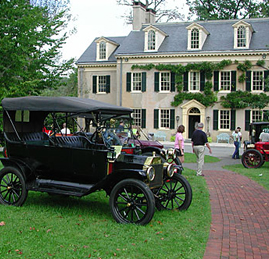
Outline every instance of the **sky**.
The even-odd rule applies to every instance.
[[[126,7],[117,5],[117,0],[70,0],[71,13],[76,20],[70,24],[70,28],[75,26],[77,31],[76,33],[70,36],[62,50],[63,59],[75,58],[76,61],[83,53],[95,38],[102,36],[108,37],[115,36],[127,36],[132,29],[132,25],[127,25],[124,20],[121,16],[129,10],[131,10]],[[178,1],[174,0],[167,0],[167,7],[174,7],[176,2],[182,2],[182,0]]]

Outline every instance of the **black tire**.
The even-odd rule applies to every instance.
[[[5,205],[22,206],[26,199],[28,194],[28,190],[26,188],[25,180],[22,174],[17,168],[11,167],[4,167],[0,172],[0,203]]]
[[[143,182],[139,180],[135,179],[125,179],[116,184],[112,190],[109,202],[111,211],[114,218],[118,223],[132,223],[140,225],[144,225],[150,222],[154,214],[155,210],[155,200],[153,194],[147,185]]]
[[[178,174],[174,174],[172,178],[165,177],[164,181],[164,185],[157,189],[153,190],[156,200],[156,206],[158,210],[164,209],[169,210],[174,210],[172,209],[181,210],[187,210],[191,204],[192,200],[192,189],[188,181],[182,175]]]
[[[244,167],[247,168],[258,168],[262,166],[264,164],[264,160],[262,154],[258,151],[254,149],[249,149],[244,152],[241,158],[241,161]]]

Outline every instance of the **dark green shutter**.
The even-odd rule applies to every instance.
[[[231,130],[235,130],[236,116],[236,110],[231,110]]]
[[[93,76],[93,93],[97,93],[97,76]]]
[[[219,71],[214,71],[214,91],[219,91]]]
[[[157,129],[159,128],[159,110],[158,109],[154,109],[154,128]]]
[[[142,119],[141,126],[142,128],[146,128],[146,109],[142,109]]]
[[[218,126],[218,120],[219,122],[218,115],[219,115],[218,110],[213,110],[213,130],[218,130],[219,129]]]
[[[107,75],[106,78],[106,93],[110,93],[110,75]]]
[[[236,82],[237,84],[236,75],[236,71],[231,71],[231,91],[236,91]]]
[[[159,92],[159,72],[155,72],[154,75],[154,90],[155,92]]]
[[[204,91],[205,85],[205,73],[206,72],[202,71],[200,73],[200,91]]]
[[[250,129],[249,125],[250,123],[250,115],[251,111],[249,110],[245,110],[245,131],[249,131]]]
[[[173,72],[171,72],[171,92],[175,92],[175,73]]]
[[[184,89],[183,90],[187,92],[188,90],[188,72],[184,72],[183,77]]]
[[[146,72],[142,72],[142,92],[146,92]]]
[[[269,117],[269,110],[263,110],[263,121],[268,121]]]
[[[246,71],[246,91],[251,91],[251,71]]]
[[[175,129],[175,109],[170,109],[170,129]]]
[[[267,71],[264,71],[264,80],[266,80],[269,76],[269,70],[265,70]],[[268,82],[267,87],[265,83],[264,84],[265,88],[264,86],[264,90],[265,92],[269,91],[269,87],[268,83],[269,85],[268,81],[267,84]]]
[[[126,74],[126,90],[127,92],[131,92],[131,74],[132,73],[128,72]]]

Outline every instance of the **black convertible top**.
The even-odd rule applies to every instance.
[[[2,105],[3,109],[8,111],[23,110],[35,111],[54,112],[80,113],[87,113],[92,112],[96,113],[101,112],[108,114],[130,114],[132,111],[132,109],[118,106],[94,100],[90,99],[74,97],[55,97],[33,96],[28,97],[8,98],[2,99]]]

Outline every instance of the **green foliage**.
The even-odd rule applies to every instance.
[[[263,93],[257,94],[252,94],[251,92],[238,90],[240,91],[238,91],[229,93],[225,96],[221,96],[220,101],[221,99],[221,104],[224,108],[239,109],[243,109],[247,107],[251,107],[254,109],[262,109],[268,105],[269,101],[269,96]]]
[[[240,19],[258,17],[268,17],[269,11],[268,5],[268,1],[264,0],[264,2],[252,0],[240,0],[242,1],[234,0],[214,0],[216,1],[206,0],[202,1],[198,0],[187,0],[187,4],[189,7],[189,13],[194,16],[197,16],[199,20],[221,20],[236,19]]]
[[[0,96],[0,100],[6,97],[15,97],[29,95],[38,95],[44,88],[54,88],[59,85],[59,80],[70,68],[74,60],[70,60],[60,65],[59,58],[61,48],[65,41],[68,35],[62,33],[62,29],[66,26],[67,20],[65,11],[59,12],[53,16],[49,15],[49,9],[30,5],[28,1],[22,0],[16,0],[12,1],[6,0],[2,0],[0,6],[0,64],[0,83],[1,87]]]
[[[264,67],[265,65],[265,60],[258,60],[256,63],[257,67],[258,66]]]
[[[237,69],[243,72],[247,72],[246,71],[252,68],[252,64],[249,60],[245,60],[247,61],[244,61],[244,63],[239,63],[237,67]]]

